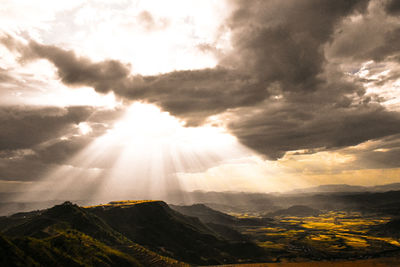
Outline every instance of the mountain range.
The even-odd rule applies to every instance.
[[[392,183],[388,184],[372,186],[361,186],[357,185],[339,184],[334,184],[320,185],[318,186],[305,188],[297,189],[287,192],[288,193],[305,193],[328,192],[380,192],[395,191],[399,191],[400,189],[400,183]]]

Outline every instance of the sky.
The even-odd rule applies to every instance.
[[[2,1],[0,8],[0,193],[17,193],[18,199],[35,200],[62,198],[108,198],[161,196],[178,190],[277,192],[324,184],[373,185],[400,182],[400,44],[400,2],[395,0],[200,0],[156,0],[30,1]]]

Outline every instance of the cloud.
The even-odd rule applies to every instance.
[[[335,59],[343,58],[350,62],[369,60],[383,60],[398,53],[397,42],[398,30],[395,26],[395,18],[386,20],[382,14],[383,7],[375,7],[378,1],[348,0],[333,1],[329,0],[273,1],[232,1],[235,10],[226,23],[231,32],[232,51],[220,56],[219,64],[214,68],[197,70],[177,71],[152,76],[132,75],[129,65],[113,60],[95,62],[53,45],[41,44],[32,40],[27,44],[23,44],[10,37],[3,38],[3,44],[20,53],[23,60],[46,59],[54,64],[63,83],[70,86],[89,86],[101,93],[114,92],[117,96],[126,100],[138,100],[155,104],[174,115],[186,120],[189,125],[201,125],[209,116],[219,114],[220,118],[225,118],[226,126],[241,142],[257,151],[275,159],[280,157],[289,150],[324,148],[328,149],[348,146],[398,133],[400,122],[399,113],[388,111],[378,103],[371,103],[371,98],[365,95],[365,89],[362,82],[343,73]],[[364,38],[371,29],[375,34],[370,42]],[[393,12],[393,2],[384,8]],[[350,41],[360,42],[359,46],[349,45]],[[151,17],[142,18],[151,23]],[[361,38],[354,38],[361,34]]]
[[[396,112],[390,112],[378,105],[360,105],[345,107],[320,106],[314,105],[311,110],[308,104],[278,103],[276,104],[263,107],[258,111],[251,113],[247,110],[240,110],[236,111],[228,126],[232,133],[236,135],[241,142],[251,148],[275,159],[282,157],[288,151],[304,149],[309,150],[320,148],[327,149],[336,149],[356,145],[368,140],[380,138],[398,133],[400,132],[400,114]]]
[[[51,166],[40,161],[34,160],[26,155],[25,156],[15,157],[0,157],[0,181],[32,181],[39,180],[42,176]]]
[[[387,13],[393,15],[398,15],[400,12],[400,5],[399,1],[393,0],[388,0],[385,8]]]
[[[65,108],[47,107],[42,108],[38,107],[0,107],[0,124],[2,129],[0,132],[0,150],[10,150],[30,148],[43,142],[49,141],[53,138],[61,137],[69,132],[72,126],[82,121],[85,121],[93,110],[91,107],[69,107]]]
[[[364,61],[373,60],[377,62],[383,61],[389,59],[395,59],[399,60],[400,47],[396,45],[400,40],[400,17],[388,17],[380,0],[371,3],[366,14],[360,17],[349,17],[342,21],[337,28],[333,36],[332,42],[327,45],[327,56],[331,58],[338,58],[339,60],[354,61]]]
[[[0,107],[0,123],[2,127],[0,134],[0,180],[23,181],[27,181],[38,180],[47,171],[52,167],[65,164],[75,165],[68,161],[77,154],[97,138],[105,133],[115,120],[121,116],[123,109],[116,109],[108,110],[100,108],[80,106],[63,108],[49,107],[25,106],[13,106],[9,107]],[[92,131],[86,134],[79,133],[78,123],[85,122],[91,127]],[[98,166],[93,167],[107,167],[107,162],[103,162]],[[111,155],[107,159],[110,163],[115,155]],[[79,167],[79,161],[75,164]]]
[[[284,91],[313,91],[322,82],[318,75],[323,71],[325,60],[321,46],[328,41],[336,25],[341,19],[354,12],[360,12],[364,10],[368,1],[309,1],[255,1],[250,5],[245,1],[234,1],[237,7],[229,22],[232,32],[232,39],[234,50],[223,62],[229,65],[239,65],[244,70],[249,71],[265,84],[276,81],[280,83]]]
[[[50,152],[50,149],[45,149],[53,146],[59,142],[61,137],[73,133],[75,129],[76,124],[87,119],[93,110],[89,107],[72,107],[64,108],[11,106],[11,107],[0,107],[0,122],[2,129],[0,132],[0,180],[24,181],[37,180],[50,167],[49,163],[57,163],[64,157],[70,156],[77,151],[65,148],[54,153]],[[76,147],[78,149],[83,147]]]
[[[104,93],[112,91],[118,96],[130,100],[143,100],[160,106],[174,115],[184,118],[191,124],[200,124],[207,116],[219,113],[231,107],[244,106],[256,103],[263,99],[264,95],[269,95],[259,81],[246,74],[220,67],[213,69],[208,69],[189,71],[177,71],[161,75],[150,76],[130,75],[129,66],[114,60],[108,60],[96,63],[92,62],[87,58],[76,56],[73,51],[67,51],[52,45],[43,45],[31,40],[26,46],[9,36],[2,42],[8,47],[19,52],[22,61],[43,58],[48,60],[54,64],[63,83],[70,86],[92,86],[97,92]]]
[[[328,1],[318,2],[310,1],[283,3],[278,1],[262,2],[258,1],[251,5],[238,1],[237,8],[229,22],[232,33],[233,53],[222,59],[217,68],[191,71],[177,71],[161,75],[149,76],[130,76],[129,67],[117,61],[110,60],[94,63],[86,58],[78,57],[71,51],[66,51],[54,46],[44,45],[31,41],[28,46],[19,45],[6,39],[6,44],[14,49],[18,48],[24,59],[37,58],[46,58],[57,67],[59,76],[65,84],[91,86],[101,93],[113,91],[118,95],[133,100],[145,100],[160,106],[174,115],[182,117],[192,124],[200,124],[206,117],[232,108],[257,104],[269,96],[268,86],[278,81],[284,91],[313,91],[321,80],[317,77],[322,71],[324,60],[320,47],[329,37],[337,20],[352,12],[365,1],[335,1],[335,5]],[[322,18],[320,10],[325,11]],[[316,26],[317,20],[323,21]]]

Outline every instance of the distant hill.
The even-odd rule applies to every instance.
[[[358,206],[362,207],[365,203],[360,206],[358,200],[365,198],[369,198],[368,193],[376,193],[389,194],[393,191],[400,191],[400,183],[391,183],[393,184],[380,185],[368,187],[364,186],[341,184],[322,185],[314,187],[299,189],[281,193],[257,193],[235,192],[206,192],[202,191],[186,192],[182,192],[179,194],[168,196],[168,202],[177,205],[184,206],[188,206],[201,203],[212,209],[225,213],[244,213],[253,214],[257,216],[262,216],[269,213],[295,205],[302,205],[325,210]],[[351,198],[357,201],[354,203],[348,202]],[[365,194],[358,199],[360,194]],[[381,204],[387,204],[386,200]],[[185,213],[182,209],[181,212]]]
[[[204,223],[208,225],[209,223],[215,224],[226,225],[231,227],[240,226],[266,226],[271,223],[271,219],[267,218],[238,218],[219,211],[213,209],[203,204],[193,204],[195,205],[184,206],[170,205],[171,208],[185,215],[196,217],[200,219]]]
[[[288,192],[289,193],[312,193],[321,192],[319,193],[326,192],[379,192],[396,191],[400,190],[400,183],[393,183],[389,184],[373,186],[366,187],[368,186],[362,186],[342,184],[330,184],[313,187],[298,189],[293,190]]]
[[[169,205],[171,208],[183,214],[190,216],[199,218],[203,223],[214,223],[226,225],[232,225],[237,223],[238,219],[235,217],[216,210],[210,208],[203,204],[195,204],[193,205],[187,206]]]
[[[172,203],[182,205],[191,205],[201,203],[206,205],[211,208],[216,209],[223,212],[249,212],[262,210],[265,211],[272,211],[276,209],[272,203],[270,194],[260,193],[238,192],[214,192],[196,191],[191,192],[182,192],[178,194],[172,194],[168,196],[168,203]],[[190,201],[186,201],[185,199],[190,199]]]
[[[322,213],[318,210],[307,206],[299,205],[294,205],[296,206],[292,206],[286,209],[281,209],[271,213],[270,213],[266,215],[272,217],[279,216],[296,216],[300,217],[313,216],[317,216],[321,214]]]

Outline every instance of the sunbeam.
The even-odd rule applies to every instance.
[[[191,173],[204,171],[228,160],[247,156],[251,154],[250,150],[239,144],[237,140],[223,129],[211,126],[193,127],[185,127],[184,123],[153,105],[137,102],[127,108],[125,114],[103,135],[95,139],[91,143],[62,165],[58,165],[46,174],[43,179],[32,186],[30,193],[24,193],[18,201],[27,200],[43,201],[55,199],[68,199],[105,201],[126,198],[134,199],[147,198],[159,198],[166,197],[169,193],[194,188],[190,181],[182,181],[182,173]],[[88,124],[84,122],[78,125],[77,129],[81,135],[89,134],[92,130]]]

